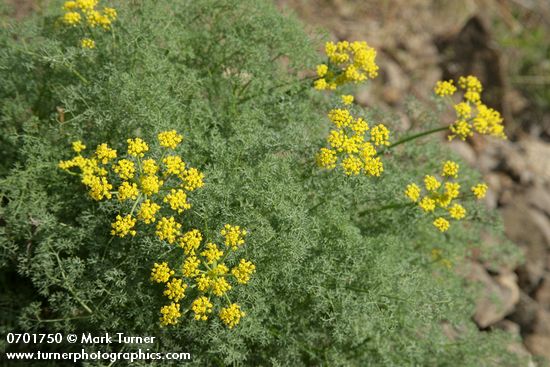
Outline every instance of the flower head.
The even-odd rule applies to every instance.
[[[89,38],[83,38],[81,41],[81,47],[85,49],[94,49],[96,46],[96,44],[94,40]]]
[[[457,178],[458,176],[459,166],[456,162],[450,161],[446,161],[443,166],[441,176],[446,177],[452,177]]]
[[[165,326],[177,324],[178,320],[181,316],[180,309],[180,304],[173,302],[168,305],[162,307],[160,311],[162,315],[160,319],[161,326]]]
[[[213,305],[212,304],[207,297],[203,296],[201,296],[196,299],[192,304],[191,308],[195,314],[194,319],[199,320],[205,321],[208,319],[208,315],[212,312]]]
[[[166,148],[175,149],[183,139],[183,137],[174,130],[169,130],[171,131],[165,131],[158,134],[158,139],[161,146]]]
[[[170,269],[167,262],[163,262],[161,263],[154,263],[154,265],[151,274],[151,281],[159,283],[166,283],[175,272],[174,271]]]
[[[156,226],[156,234],[160,240],[164,240],[171,244],[176,241],[176,237],[181,234],[180,229],[182,224],[177,223],[173,217],[162,217]]]
[[[439,217],[434,220],[433,224],[436,228],[442,232],[446,232],[449,229],[450,225],[449,221],[444,218],[440,217]]]
[[[246,236],[247,232],[246,230],[242,229],[238,226],[233,226],[227,223],[221,233],[225,240],[225,245],[232,248],[233,250],[237,250],[240,245],[241,247],[244,243],[244,236]]]
[[[472,187],[471,190],[476,198],[478,199],[482,199],[485,197],[488,187],[485,183],[481,183]]]
[[[146,142],[139,138],[134,138],[136,139],[127,139],[128,147],[128,154],[132,156],[139,157],[144,157],[144,155],[149,149],[149,147]]]
[[[136,236],[136,231],[133,229],[136,223],[136,219],[134,219],[131,215],[127,215],[123,217],[121,215],[117,215],[116,220],[112,225],[112,229],[111,234],[122,238],[129,234],[132,236]]]
[[[79,140],[77,141],[72,142],[72,146],[73,150],[77,153],[79,153],[87,148],[86,147],[80,140]]]
[[[231,329],[239,323],[241,318],[245,316],[245,313],[241,310],[239,305],[234,303],[226,307],[221,309],[219,315],[221,320]]]
[[[185,291],[188,286],[184,283],[182,279],[174,278],[166,284],[166,288],[163,294],[175,302],[177,302],[185,297]]]

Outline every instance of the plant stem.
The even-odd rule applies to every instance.
[[[385,151],[413,140],[429,135],[439,132],[444,131],[448,129],[448,126],[442,126],[444,127],[440,127],[428,130],[415,134],[412,135],[402,139],[384,148],[380,153],[384,153]]]

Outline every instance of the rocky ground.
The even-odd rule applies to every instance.
[[[526,260],[520,265],[515,262],[496,266],[478,256],[472,256],[471,264],[467,268],[468,277],[483,286],[474,318],[481,330],[499,328],[523,337],[523,344],[511,344],[510,348],[523,355],[532,354],[550,360],[550,142],[550,116],[530,113],[535,106],[510,83],[508,63],[515,62],[499,46],[493,31],[495,18],[511,32],[522,26],[512,15],[514,11],[530,11],[550,21],[550,3],[524,0],[466,0],[457,2],[429,0],[365,0],[361,1],[341,0],[276,0],[281,9],[292,9],[312,27],[327,29],[334,40],[365,40],[379,51],[380,77],[358,93],[357,100],[364,106],[380,106],[401,114],[401,129],[407,129],[411,124],[405,113],[407,96],[412,95],[428,104],[436,80],[470,74],[480,77],[485,87],[484,97],[490,105],[502,112],[510,139],[505,141],[477,137],[467,142],[455,141],[449,145],[470,164],[480,170],[491,189],[485,204],[496,209],[502,214],[507,237],[519,246]],[[485,241],[498,246],[499,240],[488,236]],[[525,116],[540,116],[534,122]]]

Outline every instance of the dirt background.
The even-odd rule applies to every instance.
[[[522,337],[523,343],[512,344],[509,348],[522,355],[532,354],[550,360],[550,115],[548,105],[550,101],[550,0],[469,0],[453,1],[431,0],[275,0],[282,10],[296,12],[313,30],[326,29],[333,40],[365,40],[379,51],[377,64],[381,67],[380,76],[357,93],[356,98],[361,105],[381,107],[399,115],[402,130],[410,129],[412,123],[405,113],[407,97],[411,95],[429,105],[435,81],[470,74],[478,76],[484,85],[483,99],[492,107],[502,111],[509,140],[504,141],[476,136],[467,142],[456,140],[448,144],[472,166],[480,170],[491,188],[485,204],[501,212],[507,237],[519,246],[525,257],[524,265],[513,262],[497,266],[473,254],[465,275],[484,287],[483,297],[478,300],[474,319],[481,330],[499,328]],[[499,240],[488,236],[484,241],[497,247]],[[536,365],[535,358],[529,365]]]
[[[473,254],[466,275],[484,288],[483,297],[478,300],[474,319],[480,329],[489,331],[498,328],[522,337],[523,343],[510,344],[510,349],[522,355],[533,355],[550,360],[550,0],[540,0],[274,0],[281,10],[296,12],[312,30],[326,29],[333,40],[365,40],[378,50],[378,63],[381,68],[380,76],[357,93],[356,100],[364,106],[375,106],[398,114],[401,131],[409,129],[412,123],[406,113],[407,95],[429,104],[434,84],[438,80],[473,74],[479,77],[485,88],[483,98],[492,107],[502,112],[509,140],[501,141],[477,136],[467,142],[457,141],[448,144],[472,166],[481,171],[490,188],[485,204],[500,211],[503,218],[507,237],[519,246],[526,260],[521,266],[514,262],[496,265]],[[37,8],[37,0],[3,0],[15,5],[16,15],[19,19]],[[484,241],[498,247],[499,240],[488,236]],[[528,366],[538,365],[533,359]]]

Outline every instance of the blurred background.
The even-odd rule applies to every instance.
[[[482,258],[474,249],[469,256],[471,263],[465,275],[481,285],[483,292],[478,300],[474,319],[481,330],[499,328],[523,337],[523,343],[509,346],[519,354],[530,353],[550,359],[550,0],[462,0],[458,1],[422,0],[276,0],[282,11],[293,11],[314,31],[320,28],[327,30],[332,40],[365,40],[378,51],[378,64],[381,68],[380,76],[360,90],[356,98],[361,105],[386,109],[396,115],[396,123],[403,130],[422,124],[406,112],[410,95],[427,104],[432,103],[433,87],[438,80],[473,74],[481,80],[485,88],[483,96],[488,105],[502,112],[509,140],[504,141],[476,136],[467,142],[455,141],[448,143],[467,163],[480,170],[491,190],[485,204],[501,212],[507,237],[519,246],[526,261],[521,265],[514,262],[497,264]],[[498,240],[488,235],[483,241],[498,247]]]
[[[483,290],[477,304],[474,320],[482,331],[499,328],[522,337],[524,341],[509,346],[519,354],[532,354],[550,359],[550,0],[463,0],[455,1],[431,0],[274,0],[282,11],[296,13],[314,33],[320,30],[329,32],[328,38],[335,40],[365,40],[378,50],[378,64],[381,68],[380,76],[357,91],[356,100],[363,105],[384,109],[396,116],[395,124],[402,130],[422,125],[422,119],[407,113],[410,96],[425,104],[431,104],[433,86],[437,80],[473,74],[481,80],[485,88],[483,99],[503,114],[509,139],[504,141],[476,136],[467,142],[457,141],[448,144],[470,165],[480,170],[491,189],[485,204],[500,211],[503,219],[506,234],[523,252],[525,260],[520,266],[515,260],[494,262],[481,256],[474,248],[469,256],[469,262],[465,276],[479,283]],[[15,5],[16,17],[21,18],[41,5],[39,0],[6,0]],[[499,246],[499,240],[488,235],[482,240],[493,246]]]

